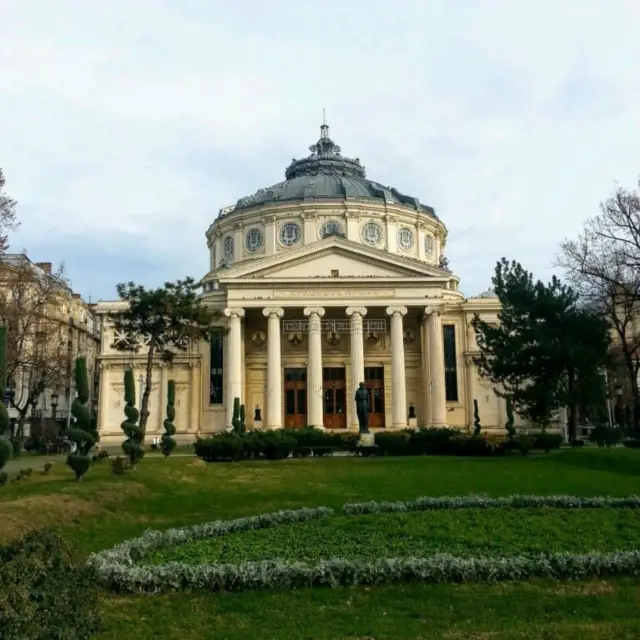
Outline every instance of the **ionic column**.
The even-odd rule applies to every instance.
[[[427,327],[429,316],[422,314],[421,319],[421,337],[422,365],[421,369],[422,375],[422,425],[427,426],[431,426],[430,372],[429,368],[430,356],[429,354],[428,327]]]
[[[223,311],[228,318],[228,351],[225,364],[227,371],[227,427],[232,426],[234,398],[239,397],[242,404],[242,368],[243,364],[241,352],[241,319],[245,314],[244,309],[240,308],[228,308]]]
[[[475,374],[476,370],[475,364],[472,356],[466,356],[465,360],[466,368],[467,401],[468,405],[467,407],[468,415],[468,425],[471,430],[473,427],[475,418],[474,413],[474,400],[476,397],[476,378]]]
[[[429,343],[429,354],[430,392],[431,416],[432,426],[446,426],[446,402],[443,334],[440,309],[436,307],[425,307],[425,314],[427,318],[427,335]]]
[[[407,427],[406,374],[405,370],[404,347],[403,317],[407,312],[407,307],[388,307],[386,311],[391,318],[391,367],[392,389],[392,427],[403,428]]]
[[[266,424],[267,428],[278,429],[282,427],[282,380],[280,319],[284,314],[284,308],[264,308],[263,314],[268,320],[267,359],[267,389]]]
[[[348,307],[346,310],[346,315],[351,317],[350,349],[351,361],[352,387],[351,394],[353,398],[360,382],[364,382],[364,358],[363,335],[363,318],[367,312],[366,307]],[[352,428],[358,429],[359,425],[355,403],[355,400],[352,401],[351,422]]]
[[[325,314],[324,308],[304,308],[304,315],[309,316],[309,329],[308,333],[309,349],[309,358],[307,378],[307,418],[308,426],[323,427],[323,408],[322,404],[323,396],[322,363],[321,330],[321,319]]]

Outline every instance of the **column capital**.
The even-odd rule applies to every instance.
[[[245,313],[244,309],[242,308],[225,308],[224,311],[225,316],[229,317],[236,316],[240,318],[244,317]]]
[[[387,315],[392,316],[396,314],[403,316],[407,314],[407,307],[403,306],[397,306],[393,307],[388,307],[386,310]]]
[[[440,316],[443,310],[443,305],[438,304],[436,305],[430,305],[425,308],[423,313],[425,317],[434,316]]]
[[[303,312],[305,316],[317,315],[320,317],[324,317],[325,313],[325,309],[321,307],[308,307],[304,308]]]
[[[348,316],[352,316],[356,314],[358,314],[361,316],[365,316],[367,313],[367,308],[365,307],[347,307],[346,311],[346,315]]]
[[[282,318],[284,314],[284,309],[280,307],[276,307],[274,308],[264,308],[263,310],[263,314],[266,318],[267,317],[274,315],[278,317],[278,318]]]

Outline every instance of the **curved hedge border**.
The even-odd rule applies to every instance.
[[[640,509],[640,496],[632,496],[620,498],[602,496],[592,497],[585,497],[566,495],[546,496],[524,495],[517,495],[501,497],[491,497],[479,495],[457,496],[420,497],[414,501],[348,503],[343,506],[343,511],[349,515],[430,510],[462,509],[511,508],[517,509],[534,508],[588,509],[609,508],[632,509]]]
[[[161,531],[149,530],[139,537],[90,556],[88,562],[101,586],[118,592],[141,593],[157,593],[184,590],[232,591],[263,588],[290,588],[312,586],[368,585],[393,582],[487,582],[518,580],[540,577],[560,579],[578,579],[615,575],[640,576],[640,551],[579,554],[562,553],[528,556],[462,558],[440,553],[429,557],[384,558],[373,561],[333,558],[313,564],[301,562],[269,561],[232,564],[206,564],[196,565],[174,562],[156,566],[135,564],[156,549],[203,539],[219,537],[235,532],[259,529],[335,516],[335,510],[325,507],[282,511]],[[409,502],[383,502],[349,503],[342,506],[346,515],[443,509],[472,509],[497,507],[520,508],[621,508],[640,509],[640,497],[633,496],[624,498],[563,496],[510,496],[494,498],[474,495],[463,497],[425,497]]]
[[[291,588],[319,586],[371,585],[394,582],[442,583],[447,582],[487,582],[510,581],[537,578],[568,579],[573,580],[617,575],[640,576],[640,551],[581,554],[558,553],[533,556],[461,558],[449,555],[437,555],[426,557],[380,559],[372,562],[334,558],[314,564],[271,561],[236,564],[189,565],[184,563],[168,563],[162,566],[114,567],[100,575],[100,583],[120,592],[141,593],[158,593],[187,590],[232,591],[268,588]]]

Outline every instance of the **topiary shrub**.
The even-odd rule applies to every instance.
[[[163,424],[165,431],[161,439],[161,446],[162,452],[167,459],[176,446],[176,442],[172,436],[176,434],[176,429],[173,423],[175,419],[175,381],[171,379],[168,381],[167,390],[167,395],[166,418]]]
[[[505,428],[507,432],[509,439],[513,439],[516,435],[516,430],[514,426],[514,418],[513,407],[511,398],[506,398],[506,409],[507,421],[505,424]]]
[[[63,541],[50,530],[39,530],[0,548],[0,637],[4,640],[72,640],[85,640],[92,637],[101,630],[98,608],[98,590],[94,573],[82,562],[78,561]]]
[[[375,443],[378,449],[377,453],[381,455],[390,455],[394,456],[411,455],[411,434],[409,430],[404,430],[399,432],[389,433],[380,432],[375,434]]]
[[[9,477],[7,473],[5,472],[0,472],[0,488],[7,484]]]
[[[77,450],[67,456],[67,463],[75,473],[77,481],[82,481],[91,464],[91,459],[88,454],[95,442],[92,432],[90,411],[87,405],[89,398],[89,388],[86,358],[80,355],[75,362],[75,379],[77,395],[71,406],[71,412],[75,419],[75,424],[66,430],[67,437],[76,444]]]
[[[234,398],[233,407],[232,426],[233,432],[237,434],[241,434],[245,432],[244,415],[244,411],[241,412],[240,398]]]
[[[44,463],[43,474],[44,475],[48,475],[51,471],[53,467],[53,462],[49,462],[51,461]]]
[[[433,427],[429,428],[423,428],[410,432],[410,446],[412,454],[417,455],[428,454],[444,454],[451,453],[450,441],[454,438],[460,435],[456,430],[445,427]]]
[[[292,453],[296,446],[296,440],[289,434],[282,431],[263,432],[257,435],[263,447],[263,455],[270,460],[275,460],[288,458]]]
[[[513,439],[514,444],[516,449],[520,451],[523,456],[525,456],[529,454],[535,443],[535,438],[531,436],[525,434],[521,434]]]
[[[143,443],[144,433],[137,423],[139,416],[139,412],[136,406],[135,382],[133,369],[129,368],[124,372],[124,381],[125,403],[124,411],[126,418],[121,424],[121,428],[127,437],[123,443],[122,448],[129,460],[132,469],[143,458],[144,454]]]
[[[630,448],[640,448],[640,439],[626,439],[628,440],[623,440],[622,443],[625,447]]]
[[[477,398],[473,400],[474,408],[474,430],[473,435],[477,437],[481,432],[481,426],[479,414],[479,410]]]
[[[7,330],[6,326],[0,326],[0,469],[2,469],[11,458],[14,452],[14,448],[11,442],[6,436],[10,426],[10,421],[7,407],[4,403],[4,398],[6,390],[7,372]]]

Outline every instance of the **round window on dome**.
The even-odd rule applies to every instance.
[[[230,235],[226,236],[223,242],[223,250],[225,258],[232,258],[234,254],[234,238]]]
[[[342,225],[339,221],[335,220],[328,220],[320,225],[319,230],[319,237],[322,239],[329,237],[335,236],[344,237],[345,235]]]
[[[414,245],[414,238],[412,230],[407,227],[401,227],[398,231],[397,235],[398,243],[399,247],[404,250],[408,251],[412,249]]]
[[[425,237],[424,241],[425,245],[425,252],[427,256],[431,256],[433,255],[434,247],[434,241],[433,236],[427,234]]]
[[[247,233],[245,239],[245,245],[248,252],[254,253],[261,249],[263,245],[263,235],[260,229],[256,228],[251,228]]]
[[[382,240],[382,232],[381,228],[377,223],[373,222],[369,222],[362,227],[361,233],[361,237],[364,243],[370,246],[376,246],[380,244]]]
[[[288,222],[281,227],[279,236],[281,244],[287,247],[293,246],[300,240],[301,236],[301,230],[300,226],[296,223],[292,222]]]

